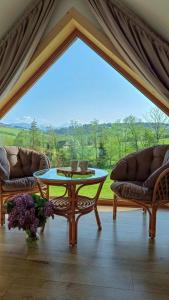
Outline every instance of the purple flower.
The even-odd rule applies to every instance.
[[[44,199],[37,195],[21,194],[12,198],[7,204],[7,209],[9,214],[8,219],[8,227],[9,229],[13,228],[18,227],[18,229],[29,230],[34,233],[38,232],[37,231],[37,228],[45,223],[47,218],[51,216],[54,217],[54,209],[53,204],[45,199]]]

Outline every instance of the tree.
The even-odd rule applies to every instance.
[[[64,150],[65,149],[59,149],[59,150],[56,157],[56,165],[59,167],[64,166],[70,162],[68,161],[67,160],[66,154]]]
[[[38,130],[37,123],[34,119],[31,124],[30,132],[31,140],[31,148],[37,150],[37,149],[39,145],[39,141]]]
[[[25,141],[26,143],[25,135],[25,130],[21,130],[20,133],[19,131],[14,141],[14,145],[21,146],[21,147],[25,147],[26,145]]]
[[[144,126],[142,129],[142,136],[140,138],[141,147],[144,148],[150,147],[155,144],[155,141],[153,132],[151,128],[147,127]]]
[[[97,166],[100,167],[105,167],[106,163],[107,156],[107,152],[105,148],[103,143],[101,141],[98,148],[98,159]]]
[[[139,127],[137,123],[138,123],[135,117],[136,116],[131,115],[127,117],[124,120],[124,122],[126,125],[130,135],[130,140],[131,144],[135,151],[138,151],[139,149],[139,144],[140,136]]]
[[[49,126],[48,128],[47,126],[47,131],[45,133],[46,149],[45,151],[50,160],[55,167],[56,164],[56,160],[58,152],[58,148],[57,141],[58,143],[57,136],[55,129],[51,126]],[[44,134],[43,135],[44,137]]]
[[[76,121],[71,121],[70,131],[69,142],[69,148],[70,156],[70,160],[75,159],[77,159],[77,143],[78,145],[77,141],[75,129],[78,125],[78,122]]]
[[[126,155],[126,140],[127,142],[126,135],[127,131],[126,128],[123,123],[122,124],[120,120],[118,120],[113,124],[112,125],[112,136],[116,137],[115,138],[115,142],[117,154],[117,159],[119,159],[123,156]],[[112,149],[113,150],[114,143],[113,142]]]
[[[13,145],[19,146],[21,147],[30,148],[31,146],[31,141],[30,130],[25,129],[21,129],[17,134],[15,139],[13,143]]]
[[[152,109],[149,114],[146,118],[150,125],[154,133],[155,144],[156,143],[158,144],[160,140],[161,139],[165,137],[166,127],[168,122],[168,118],[161,110],[156,107]]]
[[[92,143],[94,148],[95,154],[95,160],[97,163],[98,155],[98,136],[99,126],[99,122],[96,120],[95,120],[91,122],[91,133]]]
[[[86,135],[84,134],[84,130],[83,125],[78,123],[79,122],[74,122],[73,125],[73,135],[75,140],[74,144],[78,147],[76,147],[77,151],[79,154],[79,159],[84,159],[85,157],[86,140]]]

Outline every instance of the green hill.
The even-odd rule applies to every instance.
[[[4,126],[1,125],[0,128],[0,143],[1,147],[3,145],[13,145],[15,139],[17,135],[21,130],[21,129],[16,128],[12,128]]]

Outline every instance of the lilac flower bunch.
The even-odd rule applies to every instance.
[[[10,200],[6,202],[6,207],[8,215],[8,225],[9,229],[18,227],[18,229],[22,229],[28,232],[30,232],[36,235],[37,231],[37,227],[44,226],[48,217],[50,217],[54,218],[54,207],[52,203],[46,199],[41,197],[41,196],[34,194],[31,195],[27,194],[21,194],[16,196],[15,196]]]

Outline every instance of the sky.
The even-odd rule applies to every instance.
[[[79,39],[78,39],[62,55],[37,82],[6,115],[1,121],[5,123],[18,123],[22,122],[29,123],[36,119],[38,124],[42,124],[46,126],[50,125],[56,127],[66,126],[72,121],[76,121],[80,123],[88,123],[97,118],[100,123],[107,122],[113,122],[117,120],[122,119],[132,114],[139,118],[143,118],[155,105],[142,94],[98,55]]]

